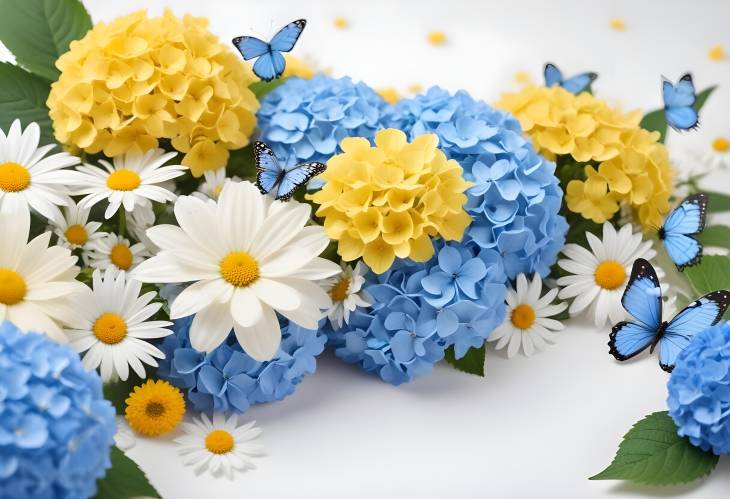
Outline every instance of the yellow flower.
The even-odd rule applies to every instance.
[[[432,31],[427,34],[427,41],[432,45],[442,45],[446,43],[447,37],[445,33],[440,31]]]
[[[57,60],[56,65],[61,72],[59,80],[53,83],[47,102],[57,140],[69,147],[77,147],[91,153],[102,152],[111,158],[131,150],[144,151],[158,146],[161,138],[169,139],[173,147],[185,155],[182,161],[197,177],[207,170],[225,166],[230,151],[247,145],[256,123],[255,113],[260,104],[248,87],[256,79],[251,70],[229,47],[207,30],[207,19],[188,16],[180,19],[167,9],[160,18],[148,18],[145,11],[139,11],[107,23],[99,23],[80,40],[71,43],[70,50]]]
[[[568,209],[598,223],[608,220],[624,205],[629,206],[642,225],[647,228],[660,226],[662,215],[668,211],[673,172],[665,146],[658,142],[660,134],[639,128],[641,115],[639,111],[623,113],[585,92],[576,96],[559,87],[536,87],[532,86],[517,93],[504,95],[497,106],[512,112],[520,121],[524,130],[532,139],[536,149],[550,159],[569,155],[576,163],[589,163],[589,165],[567,165],[563,168],[584,168],[586,180],[572,180],[566,187],[566,202]]]
[[[181,391],[166,381],[158,380],[159,381],[149,380],[143,384],[134,388],[134,390],[126,400],[125,416],[131,428],[140,433],[147,436],[156,436],[174,430],[181,421],[185,412],[185,403]]]
[[[398,102],[401,98],[400,93],[393,87],[386,87],[375,90],[384,100],[390,104],[394,104]]]
[[[724,48],[722,45],[715,45],[709,49],[708,54],[708,58],[713,61],[720,61],[725,60],[726,56]]]
[[[440,236],[448,240],[460,240],[471,219],[463,207],[467,200],[464,191],[473,184],[464,180],[462,167],[455,160],[447,160],[443,152],[437,148],[438,138],[433,134],[423,134],[408,144],[405,133],[394,129],[384,129],[375,134],[375,148],[365,138],[346,138],[339,144],[344,152],[331,158],[327,164],[327,169],[320,177],[327,183],[321,190],[307,197],[319,205],[316,215],[324,218],[324,227],[329,237],[338,241],[338,252],[346,262],[361,258],[377,273],[385,272],[392,264],[395,257],[426,261],[433,255],[431,238]]]
[[[338,16],[334,18],[333,23],[334,26],[339,29],[346,29],[349,25],[349,23],[346,18]]]
[[[626,27],[624,20],[619,18],[615,18],[611,19],[609,24],[611,28],[612,29],[616,31],[625,31]]]
[[[289,76],[298,77],[304,79],[310,79],[314,77],[315,71],[313,67],[312,67],[303,60],[288,53],[284,55],[286,61],[286,65],[282,77],[291,77]]]

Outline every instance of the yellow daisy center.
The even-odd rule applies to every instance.
[[[219,186],[215,186],[212,190],[212,194],[215,199],[217,199],[219,196],[221,192],[223,187],[222,185],[217,185]]]
[[[185,414],[185,404],[183,396],[179,389],[162,380],[156,381],[150,380],[139,386],[135,387],[134,390],[126,400],[125,416],[132,429],[144,435],[155,436],[171,431],[179,424]]]
[[[25,282],[21,276],[13,270],[0,268],[0,303],[7,305],[14,305],[22,301],[26,295],[27,289]]]
[[[516,328],[524,330],[529,329],[533,324],[535,322],[536,314],[533,308],[527,304],[520,304],[513,310],[510,318],[512,323]]]
[[[600,263],[597,267],[594,274],[595,281],[601,288],[611,290],[618,288],[623,284],[626,278],[626,272],[624,267],[618,262],[614,260],[607,260]]]
[[[83,226],[78,224],[75,224],[68,227],[65,232],[65,236],[68,242],[74,245],[82,246],[86,243],[88,239],[88,235],[86,230]]]
[[[14,162],[6,162],[4,163],[0,163],[0,190],[7,192],[19,192],[24,190],[31,184],[31,176],[27,169],[23,166]]]
[[[333,301],[339,302],[344,301],[347,296],[350,280],[348,277],[342,277],[330,290],[330,295]]]
[[[92,328],[94,334],[98,340],[106,344],[113,345],[119,343],[126,337],[127,331],[127,325],[123,318],[117,314],[113,313],[104,313],[97,318]]]
[[[232,436],[228,431],[222,430],[213,430],[206,436],[205,443],[206,448],[213,454],[224,454],[230,452],[234,446],[234,440]]]
[[[122,191],[130,191],[136,189],[141,184],[141,180],[138,174],[132,170],[121,169],[113,172],[107,179],[107,187],[113,190]]]
[[[220,266],[221,276],[228,282],[234,286],[239,287],[244,287],[248,286],[257,280],[259,276],[259,267],[257,262],[252,256],[245,252],[231,252],[221,261]]]
[[[717,137],[712,143],[712,148],[717,152],[723,153],[730,151],[730,141],[729,141],[723,137]]]
[[[116,245],[111,249],[110,258],[111,262],[117,267],[122,270],[128,270],[132,266],[133,260],[133,255],[129,247],[121,243]]]

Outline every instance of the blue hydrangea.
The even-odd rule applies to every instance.
[[[494,250],[449,243],[435,242],[435,256],[427,263],[417,263],[410,260],[397,260],[389,270],[382,274],[367,273],[365,290],[374,298],[374,305],[365,309],[358,309],[351,316],[349,324],[329,334],[337,356],[350,363],[357,363],[365,370],[379,375],[384,381],[396,385],[409,381],[415,376],[430,372],[434,364],[443,358],[448,347],[453,346],[456,358],[462,358],[471,347],[481,347],[493,329],[503,321],[505,313],[506,278],[499,254]]]
[[[244,352],[232,332],[225,342],[210,353],[202,353],[192,348],[189,339],[189,331],[193,316],[174,321],[173,334],[164,339],[161,348],[167,358],[160,362],[158,374],[183,390],[192,407],[198,412],[227,411],[243,413],[253,404],[283,399],[294,391],[305,375],[314,373],[316,368],[316,358],[324,349],[326,337],[316,331],[305,329],[283,320],[281,346],[274,358],[265,362],[256,361]]]
[[[111,464],[110,453],[116,428],[114,408],[102,396],[102,382],[96,372],[84,370],[77,354],[67,346],[54,343],[44,336],[36,333],[24,334],[8,321],[0,324],[0,498],[14,499],[28,497],[61,498],[85,498],[97,494],[96,481],[104,476]]]
[[[536,272],[546,277],[563,245],[568,227],[564,217],[558,214],[562,201],[563,193],[554,174],[555,165],[536,153],[530,142],[524,138],[519,122],[510,114],[493,108],[484,102],[475,100],[464,90],[452,95],[438,87],[433,87],[424,94],[400,101],[388,111],[383,119],[384,125],[404,130],[411,138],[424,133],[435,133],[439,138],[440,147],[450,159],[458,161],[464,169],[466,178],[476,184],[468,192],[469,201],[466,207],[474,220],[465,237],[465,243],[487,249],[496,249],[503,257],[506,274],[513,280],[519,272],[530,274]]]
[[[668,400],[669,413],[678,427],[679,435],[688,437],[692,443],[706,451],[711,451],[718,455],[730,453],[730,323],[722,323],[704,331],[695,337],[688,347],[680,353],[668,384],[669,395]]]
[[[257,116],[261,140],[267,143],[282,162],[289,166],[306,161],[325,162],[338,151],[338,145],[342,139],[354,136],[372,139],[380,124],[380,119],[387,104],[376,92],[362,82],[354,83],[349,77],[336,79],[320,74],[309,80],[293,77],[263,98]]]

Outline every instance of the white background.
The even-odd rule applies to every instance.
[[[227,497],[274,498],[417,497],[421,498],[534,497],[576,498],[599,497],[667,497],[726,498],[730,489],[730,458],[724,457],[712,478],[689,486],[665,489],[643,488],[615,482],[591,482],[586,479],[609,464],[624,433],[645,414],[665,409],[667,376],[650,357],[620,365],[608,355],[607,335],[580,319],[572,321],[556,346],[532,358],[517,357],[511,360],[489,350],[484,380],[443,366],[410,384],[394,388],[326,354],[320,360],[317,374],[306,378],[295,394],[282,402],[255,407],[243,419],[255,419],[263,429],[268,456],[258,460],[259,468],[231,480],[194,476],[192,470],[183,466],[170,438],[139,441],[129,453],[142,467],[165,498]],[[652,109],[660,106],[660,74],[674,79],[691,69],[698,87],[721,84],[701,115],[701,130],[669,139],[673,156],[707,146],[718,134],[730,138],[730,60],[710,62],[707,49],[721,43],[730,52],[730,2],[722,1],[442,1],[346,1],[138,0],[132,1],[84,0],[95,21],[107,20],[146,5],[156,15],[168,4],[179,15],[187,12],[210,17],[212,30],[224,39],[257,32],[266,36],[290,20],[305,16],[309,22],[294,54],[310,57],[337,76],[349,75],[377,87],[439,84],[450,90],[463,88],[491,103],[503,92],[519,88],[513,79],[516,71],[527,71],[539,83],[543,62],[554,61],[569,75],[588,70],[600,73],[593,89],[597,95],[623,107]],[[450,42],[441,48],[428,45],[424,39],[431,29],[445,32]],[[626,32],[613,32],[607,24],[614,16],[625,20]],[[351,23],[348,30],[334,29],[332,19],[341,15]],[[714,183],[714,188],[728,190],[726,175],[722,184]]]

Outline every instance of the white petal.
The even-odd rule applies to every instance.
[[[263,362],[271,359],[275,355],[279,348],[281,341],[281,332],[275,312],[269,307],[263,307],[262,312],[261,320],[250,327],[244,327],[238,324],[234,324],[235,335],[245,352],[256,360]]]

